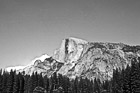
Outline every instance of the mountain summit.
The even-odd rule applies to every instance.
[[[101,79],[102,80],[110,79],[111,78],[113,73],[113,69],[117,69],[115,68],[121,69],[125,68],[127,65],[131,65],[131,59],[133,58],[137,58],[140,54],[140,46],[131,46],[121,43],[113,43],[93,42],[88,42],[84,40],[76,38],[71,37],[63,40],[62,41],[60,48],[56,50],[55,51],[52,57],[39,57],[44,59],[43,60],[39,60],[37,57],[34,61],[34,64],[28,66],[18,71],[21,72],[25,71],[25,74],[31,74],[34,72],[43,73],[41,74],[50,76],[52,73],[56,72],[67,76],[71,78],[79,77],[92,79],[97,78]]]
[[[77,61],[79,58],[83,50],[83,46],[87,44],[88,42],[84,40],[76,38],[69,37],[71,38],[64,39],[62,42],[61,47],[54,52],[54,54],[53,58],[57,60],[57,61],[64,62],[64,63],[67,62]]]

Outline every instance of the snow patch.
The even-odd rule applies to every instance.
[[[22,70],[26,68],[32,66],[30,65],[35,65],[33,64],[37,61],[35,60],[40,60],[42,63],[46,58],[50,58],[51,57],[46,54],[41,55],[43,56],[38,57],[31,61],[31,63],[26,66],[17,66],[11,67],[7,67],[5,70],[9,72],[12,70]]]
[[[43,56],[37,57],[36,58],[32,60],[32,62],[28,65],[27,66],[33,65],[35,61],[36,63],[36,60],[40,60],[42,63],[46,58],[50,58],[51,57],[46,54],[41,55]]]
[[[27,66],[17,66],[13,67],[7,67],[5,70],[9,72],[12,70],[14,71],[15,70],[19,70],[25,68]]]

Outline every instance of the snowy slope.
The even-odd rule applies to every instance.
[[[5,70],[9,72],[12,70],[19,70],[25,68],[25,66],[17,66],[13,67],[7,67]]]
[[[41,62],[43,62],[46,58],[50,58],[51,57],[46,54],[44,54],[42,55],[38,57],[37,57],[31,61],[32,62],[25,66],[21,66],[7,67],[5,70],[9,72],[12,70],[16,70],[19,71],[19,70],[23,71],[23,69],[29,68],[35,64],[35,62],[38,62],[36,61]],[[39,60],[40,60],[41,61],[39,61]]]

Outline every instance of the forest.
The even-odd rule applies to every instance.
[[[113,72],[113,76],[111,80],[101,81],[98,79],[90,80],[86,78],[83,78],[77,77],[74,79],[70,79],[66,76],[64,76],[60,74],[55,73],[50,77],[44,76],[41,74],[39,74],[36,72],[31,75],[26,75],[23,73],[16,73],[16,71],[12,71],[8,72],[0,70],[0,93],[140,93],[140,58],[133,58],[131,61],[131,66],[128,66],[124,69],[115,69]]]

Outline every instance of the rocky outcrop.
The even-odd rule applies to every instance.
[[[49,76],[53,73],[59,70],[63,64],[64,63],[58,62],[51,57],[48,57],[50,58],[46,58],[44,61],[38,60],[36,60],[33,65],[30,65],[26,67],[23,69],[18,70],[18,72],[24,72],[25,74],[29,74],[30,76],[33,72],[36,73],[34,72],[41,73],[44,75],[48,75]]]

